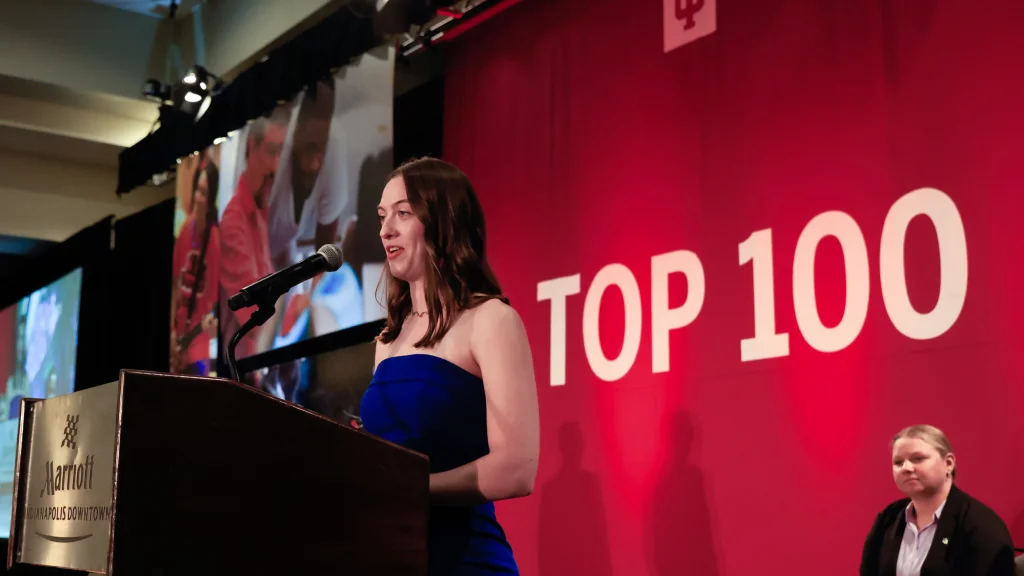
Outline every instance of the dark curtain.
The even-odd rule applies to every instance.
[[[113,284],[113,261],[112,238],[113,218],[107,218],[100,225],[94,226],[79,248],[83,256],[82,281],[76,366],[75,390],[80,390],[116,380],[117,374],[116,355],[110,345],[111,337],[117,328],[117,323],[111,320],[111,288]]]
[[[425,156],[442,157],[444,112],[444,97],[445,79],[443,75],[439,75],[417,87],[396,97],[394,101],[394,160],[396,167],[409,160]]]
[[[167,372],[169,367],[170,325],[170,307],[172,275],[174,199],[170,199],[116,222],[115,229],[113,302],[109,321],[115,328],[110,341],[118,369],[135,369]]]
[[[10,306],[28,294],[57,280],[79,267],[85,267],[102,260],[109,254],[110,248],[111,228],[113,217],[108,217],[74,234],[63,242],[51,245],[31,256],[8,260],[0,275],[0,309]]]

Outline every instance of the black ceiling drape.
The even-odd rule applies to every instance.
[[[243,72],[213,97],[208,109],[197,122],[187,117],[168,114],[162,119],[160,128],[120,154],[117,194],[126,193],[146,183],[154,175],[173,169],[177,159],[206,148],[217,138],[243,126],[250,120],[269,113],[282,101],[290,100],[303,89],[329,74],[331,70],[347,65],[351,59],[375,47],[381,41],[374,35],[372,19],[360,16],[347,7],[342,7],[319,23],[286,44],[272,51],[267,58]]]

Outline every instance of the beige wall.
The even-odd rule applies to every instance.
[[[138,98],[147,68],[149,56],[160,20],[142,15],[82,1],[52,0],[17,0],[4,2],[0,22],[0,74],[84,90]]]
[[[62,241],[82,229],[109,215],[124,217],[164,199],[174,197],[174,184],[169,183],[159,188],[143,188],[118,198],[115,193],[117,173],[115,167],[93,166],[27,154],[0,150],[0,227],[0,234],[57,241]]]

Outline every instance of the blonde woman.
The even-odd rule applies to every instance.
[[[948,439],[942,431],[928,424],[905,428],[896,435],[891,443],[893,476],[896,486],[907,496],[889,505],[877,516],[864,545],[860,569],[861,576],[1014,576],[1014,552],[1011,537],[1005,524],[995,512],[957,487],[954,482],[956,474],[956,459]]]

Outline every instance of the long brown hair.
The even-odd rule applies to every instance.
[[[403,179],[412,211],[424,225],[424,240],[429,261],[426,267],[425,297],[429,322],[426,334],[415,344],[416,348],[431,347],[439,343],[461,311],[473,308],[491,299],[498,299],[507,304],[497,280],[486,260],[486,239],[484,215],[474,188],[466,175],[452,164],[433,158],[423,158],[405,163],[390,174],[388,181],[398,177]],[[389,266],[385,265],[381,280],[387,288],[387,317],[385,327],[377,339],[386,345],[397,338],[412,306],[409,283],[393,277]]]

